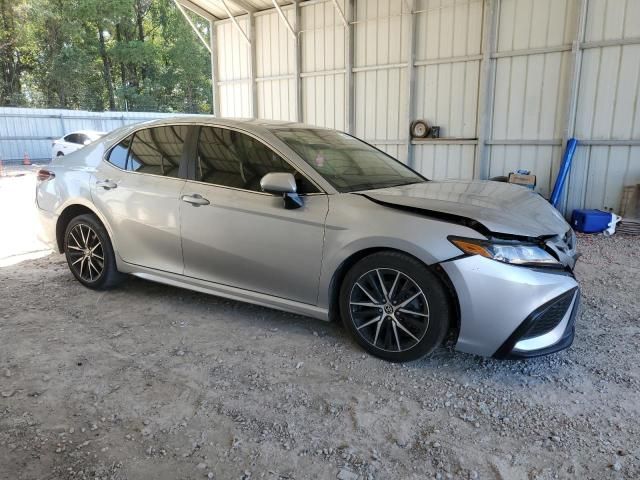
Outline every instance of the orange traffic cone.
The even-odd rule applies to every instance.
[[[27,152],[25,152],[23,158],[23,165],[31,165],[31,163],[29,155]]]

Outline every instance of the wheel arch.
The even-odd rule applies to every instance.
[[[58,217],[56,224],[56,244],[60,253],[64,253],[64,234],[69,223],[74,218],[80,215],[87,214],[91,214],[95,216],[105,229],[112,240],[111,231],[98,213],[86,205],[78,203],[74,203],[65,207]]]
[[[346,258],[338,267],[335,271],[329,283],[329,321],[339,321],[339,294],[342,283],[348,271],[360,260],[372,254],[382,252],[397,252],[412,258],[419,262],[423,267],[433,273],[443,283],[452,309],[450,321],[450,330],[456,338],[460,329],[460,308],[458,296],[452,283],[444,269],[438,264],[429,265],[419,258],[412,254],[402,250],[390,247],[369,247],[353,253]]]

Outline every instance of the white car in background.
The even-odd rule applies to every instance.
[[[53,158],[69,154],[98,139],[106,134],[106,132],[93,131],[89,130],[82,130],[69,133],[62,137],[52,142],[52,150],[51,157]]]

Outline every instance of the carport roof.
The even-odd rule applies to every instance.
[[[272,0],[176,0],[183,6],[195,12],[205,16],[212,16],[216,19],[223,19],[229,17],[227,10],[234,16],[241,15],[251,12],[255,12],[274,8],[274,4]],[[277,0],[278,5],[283,6],[295,3],[289,0]]]

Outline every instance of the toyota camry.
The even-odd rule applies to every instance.
[[[489,181],[431,181],[382,151],[344,132],[292,123],[257,120],[231,120],[203,116],[165,119],[121,128],[39,171],[36,200],[44,237],[55,250],[65,254],[70,271],[80,283],[91,289],[115,288],[127,275],[327,320],[340,319],[354,339],[370,353],[391,361],[410,361],[426,355],[449,339],[458,351],[499,358],[526,358],[558,351],[571,345],[580,294],[572,271],[576,260],[575,235],[563,217],[541,196],[521,186]]]

